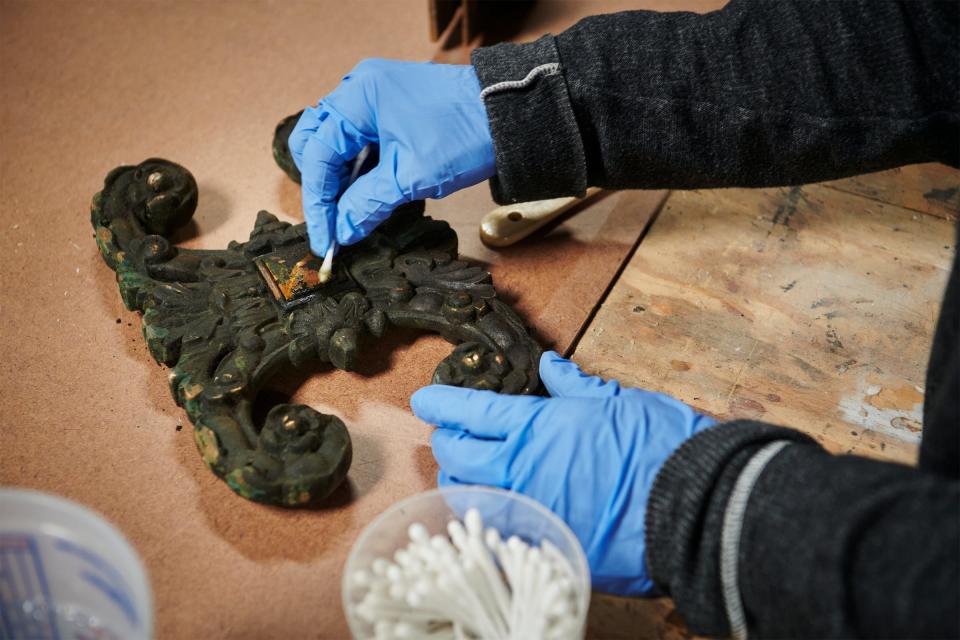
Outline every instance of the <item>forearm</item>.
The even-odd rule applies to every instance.
[[[960,493],[957,483],[898,465],[848,456],[831,456],[799,432],[758,423],[735,422],[699,434],[682,447],[663,467],[651,492],[647,520],[647,557],[653,579],[670,595],[694,632],[722,636],[731,633],[729,615],[731,588],[739,596],[750,632],[764,637],[955,636],[960,633],[956,612],[960,595],[960,525],[956,511]],[[731,541],[731,496],[746,488],[748,492],[738,537]],[[750,487],[743,483],[751,461],[765,449],[771,454]],[[726,584],[721,569],[733,561],[735,585]]]
[[[475,51],[473,60],[483,87],[526,77],[531,69],[547,64],[559,64],[557,73],[543,76],[519,89],[493,91],[485,99],[497,153],[497,176],[491,184],[498,200],[519,200],[581,192],[587,184],[613,188],[683,188],[778,185],[808,182],[934,159],[956,165],[958,152],[957,3],[831,2],[735,2],[711,14],[632,12],[588,18],[560,35],[524,45],[500,45]]]

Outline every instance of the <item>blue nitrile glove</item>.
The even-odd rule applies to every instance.
[[[485,108],[480,96],[481,86],[472,66],[406,62],[368,58],[357,65],[332,93],[304,112],[288,140],[290,152],[301,173],[304,214],[312,252],[323,257],[332,239],[345,246],[362,240],[399,205],[412,200],[442,197],[491,177],[495,171],[494,149]],[[347,186],[349,161],[367,144],[379,145],[379,164],[345,190],[338,202],[337,196]]]
[[[671,453],[693,434],[714,425],[716,421],[663,394],[622,387],[616,382],[585,375],[577,365],[552,352],[545,352],[540,360],[540,375],[552,397],[514,396],[440,385],[427,386],[414,394],[410,402],[416,416],[439,427],[432,435],[433,453],[440,466],[439,484],[485,484],[521,492],[548,507],[569,525],[585,549],[595,589],[623,595],[650,595],[655,589],[645,566],[644,521],[648,496],[655,476]]]

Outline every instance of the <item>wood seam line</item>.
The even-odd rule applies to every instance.
[[[727,396],[725,403],[728,407],[734,393],[739,386],[739,382],[746,367],[749,365],[753,355],[760,341],[759,339],[754,338],[754,342],[749,353],[748,354],[746,359],[739,370]]]
[[[955,222],[956,218],[951,216],[949,212],[940,215],[912,207],[879,198],[869,196],[859,192],[845,189],[830,184],[820,183],[812,183],[809,185],[800,185],[803,186],[818,186],[870,201],[925,215],[940,220],[945,220],[949,222]],[[953,214],[954,216],[959,214]]]
[[[600,309],[606,301],[640,246],[643,240],[654,225],[660,214],[675,193],[671,190],[663,197],[650,217],[631,248],[626,254],[601,295],[580,327],[563,354],[565,358],[570,359],[575,352],[581,340],[594,320]]]

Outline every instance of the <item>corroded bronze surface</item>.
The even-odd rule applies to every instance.
[[[102,190],[93,197],[91,218],[102,257],[115,272],[125,307],[142,312],[143,335],[155,360],[170,367],[171,392],[193,422],[196,443],[206,464],[236,492],[251,500],[287,506],[303,505],[327,496],[344,480],[351,461],[351,441],[342,421],[299,404],[274,405],[261,426],[253,421],[252,408],[257,393],[276,371],[314,361],[328,362],[341,369],[353,370],[364,342],[381,337],[389,324],[435,331],[458,346],[437,366],[432,382],[516,393],[534,393],[539,386],[537,368],[540,352],[520,318],[497,298],[488,272],[457,259],[457,237],[447,223],[424,216],[424,202],[407,204],[363,242],[342,249],[335,261],[334,280],[322,286],[311,280],[305,226],[282,222],[266,211],[259,212],[248,242],[231,242],[226,250],[192,250],[175,248],[166,238],[193,215],[198,199],[196,181],[186,169],[164,159],[149,159],[136,166],[121,166],[108,173]],[[282,122],[275,138],[274,153],[281,167],[293,177]]]

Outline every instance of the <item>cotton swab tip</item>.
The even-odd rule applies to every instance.
[[[408,537],[414,542],[426,542],[430,537],[426,527],[421,523],[417,522],[411,524],[408,528]]]
[[[483,530],[483,525],[482,518],[478,510],[474,508],[470,508],[465,514],[464,523],[466,529],[470,536],[478,539],[481,537]]]
[[[354,571],[352,578],[355,585],[360,586],[365,586],[369,585],[371,581],[370,576],[367,572],[362,570]]]
[[[332,264],[334,252],[334,246],[332,243],[326,253],[318,273],[319,283],[324,284],[331,280],[333,269]]]

